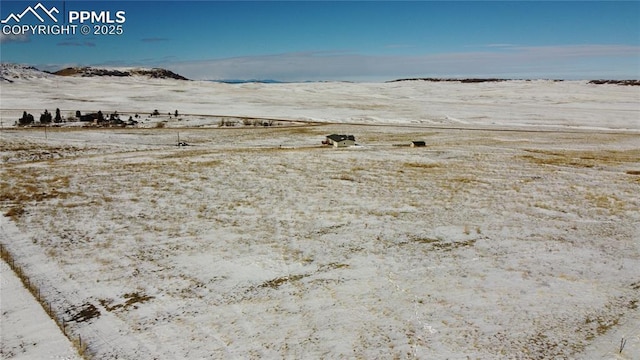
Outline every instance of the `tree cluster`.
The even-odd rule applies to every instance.
[[[56,107],[55,116],[47,110],[45,108],[44,113],[42,113],[39,118],[39,122],[42,124],[49,124],[53,122],[58,123],[64,122],[60,113],[60,109]],[[31,125],[35,123],[35,119],[33,115],[28,113],[24,110],[22,117],[18,119],[18,124],[21,126]]]
[[[18,121],[20,125],[29,125],[34,123],[34,117],[32,114],[28,114],[25,110],[23,113],[23,115]]]

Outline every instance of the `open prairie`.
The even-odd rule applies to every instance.
[[[44,140],[42,130],[4,130],[3,222],[14,222],[22,236],[4,240],[73,331],[81,334],[96,358],[134,357],[362,357],[514,357],[527,358],[574,357],[627,321],[636,321],[640,287],[640,251],[638,241],[640,169],[637,134],[503,132],[423,129],[376,126],[329,125],[291,128],[180,130],[180,137],[193,146],[175,147],[176,131],[167,129],[96,130],[52,129]],[[354,133],[361,146],[343,149],[320,147],[325,134]],[[403,146],[416,139],[427,141],[425,149]],[[619,337],[599,351],[617,351]],[[90,138],[110,139],[108,145]]]
[[[179,127],[176,118],[163,128],[83,129],[79,128],[4,128],[1,133],[1,177],[2,245],[19,264],[71,336],[82,336],[86,356],[99,359],[208,358],[504,358],[515,359],[586,358],[638,359],[640,344],[640,140],[632,104],[620,111],[629,117],[605,129],[596,129],[598,109],[591,120],[579,121],[592,107],[581,103],[562,113],[564,125],[547,116],[539,128],[521,112],[507,123],[505,112],[480,106],[487,120],[451,116],[464,124],[419,122],[371,120],[364,124],[321,122],[322,110],[313,110],[316,123],[291,126]],[[331,133],[354,135],[358,146],[343,148],[322,147],[321,142]],[[475,108],[453,95],[450,105],[469,115]],[[232,116],[257,115],[252,105]],[[496,99],[511,106],[503,110],[518,109],[517,100]],[[3,86],[4,114],[22,105],[6,106]],[[415,140],[425,141],[426,147],[408,147]],[[329,109],[338,97],[324,98]],[[12,345],[5,342],[2,349],[7,355]],[[141,106],[131,99],[123,107]],[[282,112],[282,104],[270,108]]]

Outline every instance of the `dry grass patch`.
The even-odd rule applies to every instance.
[[[191,149],[187,150],[182,148],[179,149],[168,154],[164,154],[157,157],[157,159],[174,159],[194,157],[211,154],[213,150],[199,149]]]
[[[334,179],[342,180],[344,181],[357,182],[356,178],[354,176],[346,174],[343,174],[338,177],[334,177]]]
[[[460,248],[473,246],[476,243],[477,239],[473,239],[462,241],[453,241],[449,242],[439,237],[436,238],[420,236],[412,236],[408,239],[412,242],[427,245],[430,250],[444,251],[448,252]]]
[[[397,133],[391,132],[375,133],[367,133],[360,136],[356,135],[356,139],[360,138],[365,142],[379,142],[388,143],[390,142],[397,143],[400,145],[410,146],[411,141],[422,141],[429,137],[436,135],[438,133],[432,132],[419,133],[411,132],[404,133],[402,132]]]
[[[522,155],[519,157],[541,165],[548,165],[578,167],[591,168],[595,166],[607,165],[625,163],[636,163],[640,156],[640,149],[624,150],[611,150],[593,151],[569,150],[553,151],[534,149],[527,149],[524,151],[537,155]]]
[[[211,168],[216,167],[222,164],[223,162],[222,160],[212,159],[202,159],[204,160],[191,161],[185,164],[185,169],[181,169],[181,172],[185,170],[189,172],[197,171],[203,168]],[[208,177],[198,174],[200,180],[208,180]]]
[[[33,143],[28,141],[12,142],[6,141],[2,141],[1,144],[4,151],[43,151],[53,152],[58,151],[70,152],[81,151],[81,149],[77,147],[73,146],[52,146],[40,143]]]
[[[42,179],[43,173],[29,169],[24,170],[8,169],[6,172],[6,177],[0,181],[1,188],[0,193],[0,202],[9,207],[9,210],[4,214],[15,220],[25,213],[25,204],[33,202],[40,202],[50,199],[66,199],[73,194],[66,191],[62,191],[52,187],[58,187],[65,188],[69,186],[70,178],[67,176],[54,177],[49,179]]]
[[[477,240],[475,239],[469,239],[471,240],[452,242],[442,242],[433,244],[433,248],[437,250],[446,251],[451,251],[455,249],[466,247],[470,247],[474,245],[475,244]]]
[[[68,309],[65,314],[66,314],[68,318],[67,322],[75,322],[79,323],[86,322],[90,321],[91,319],[100,317],[101,313],[92,303],[86,303],[80,306],[75,306]]]
[[[520,157],[527,160],[540,165],[568,166],[575,167],[580,167],[591,168],[594,166],[592,163],[579,160],[575,159],[571,159],[563,156],[545,157],[543,158],[530,155],[524,155]]]
[[[269,280],[263,283],[258,287],[263,288],[267,288],[276,289],[283,285],[287,283],[292,282],[298,281],[310,275],[301,274],[297,274],[299,275],[290,275]]]
[[[460,176],[461,177],[455,177],[450,179],[449,181],[464,184],[479,183],[483,182],[478,179],[468,177],[464,177]]]
[[[339,263],[332,262],[334,263],[331,263],[321,266],[319,270],[332,270],[337,269],[350,268],[349,264]]]
[[[25,213],[23,206],[19,205],[13,205],[9,210],[4,213],[5,216],[9,217],[14,221],[15,221],[21,216]]]
[[[93,150],[88,148],[80,148],[68,145],[64,146],[56,146],[39,143],[34,143],[27,141],[13,142],[15,141],[4,141],[0,140],[1,155],[0,162],[9,163],[16,163],[33,162],[59,159],[64,157],[75,156]]]
[[[452,194],[456,194],[460,192],[468,192],[472,190],[480,185],[489,184],[488,182],[480,179],[474,178],[467,176],[456,176],[451,178],[439,180],[441,188],[448,191]]]
[[[407,162],[402,164],[403,167],[409,168],[430,169],[438,168],[442,167],[442,164],[438,163],[429,163],[411,162]]]
[[[140,292],[134,292],[130,293],[123,294],[124,301],[120,303],[114,303],[115,301],[111,299],[108,300],[104,299],[99,300],[100,304],[108,311],[111,312],[119,310],[126,310],[130,307],[135,307],[139,304],[146,302],[155,298],[152,296],[146,295]]]
[[[424,244],[431,244],[440,242],[443,240],[440,238],[434,238],[417,236],[413,236],[409,238],[411,241]]]
[[[81,207],[85,207],[92,206],[96,204],[95,201],[91,200],[92,201],[68,202],[59,204],[58,207],[65,209],[72,209]]]
[[[585,198],[592,203],[594,207],[608,210],[611,214],[619,214],[623,212],[627,203],[614,195],[601,194],[597,194],[592,192],[588,192],[585,194]]]
[[[301,134],[305,135],[310,134],[321,136],[325,136],[326,135],[323,129],[319,129],[315,126],[297,125],[293,125],[295,126],[291,126],[284,129],[278,129],[280,133],[281,132],[285,132],[289,134]]]

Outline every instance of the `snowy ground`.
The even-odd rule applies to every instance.
[[[2,342],[0,349],[0,356],[4,359],[80,359],[76,350],[60,330],[56,324],[47,314],[23,285],[19,279],[4,261],[0,261],[0,305],[2,313],[2,321],[0,325],[0,335]],[[2,218],[2,232],[7,231],[8,224]]]
[[[439,83],[417,81],[384,83],[321,83],[269,84],[251,83],[236,85],[207,82],[136,78],[63,78],[51,76],[37,79],[17,79],[11,84],[3,84],[0,116],[5,127],[11,125],[27,110],[37,118],[46,108],[51,112],[60,107],[63,116],[72,116],[77,109],[83,113],[101,111],[106,114],[116,111],[126,115],[138,113],[146,119],[154,109],[164,114],[178,112],[186,115],[166,120],[169,127],[218,125],[219,119],[211,115],[267,117],[298,120],[347,123],[364,123],[417,124],[443,126],[476,126],[523,127],[561,129],[579,128],[640,130],[638,118],[640,94],[639,86],[592,85],[582,81],[517,81],[469,84],[443,82]],[[150,117],[149,122],[159,121]]]
[[[127,80],[93,79],[55,81],[28,101],[25,96],[37,87],[30,80],[2,86],[2,119],[22,109],[53,108],[113,111],[174,111],[189,114],[271,117],[343,123],[303,126],[216,128],[207,116],[168,120],[166,129],[31,129],[3,129],[2,142],[2,241],[75,336],[81,335],[94,358],[468,358],[532,358],[640,359],[640,153],[638,89],[580,83],[524,82],[485,84],[417,83],[232,85],[188,82]],[[354,134],[360,146],[343,149],[323,148],[318,145],[330,133]],[[98,82],[102,95],[73,87],[84,81]],[[426,140],[427,148],[405,147],[411,140]],[[191,146],[175,147],[178,135]],[[184,128],[189,122],[214,128]],[[5,293],[3,284],[2,319],[5,324]],[[2,350],[9,349],[3,334]]]

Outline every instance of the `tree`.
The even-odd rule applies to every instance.
[[[45,109],[44,113],[40,115],[40,123],[45,124],[51,123],[52,121],[52,115]]]
[[[176,111],[175,109],[175,113],[174,114],[176,118],[177,118],[179,114],[177,109]]]
[[[34,119],[33,115],[29,114],[25,111],[24,110],[22,118],[19,119],[19,124],[22,125],[28,125],[34,123]]]
[[[57,124],[58,123],[62,122],[62,118],[60,113],[60,109],[58,108],[56,108],[56,112],[54,120]]]

